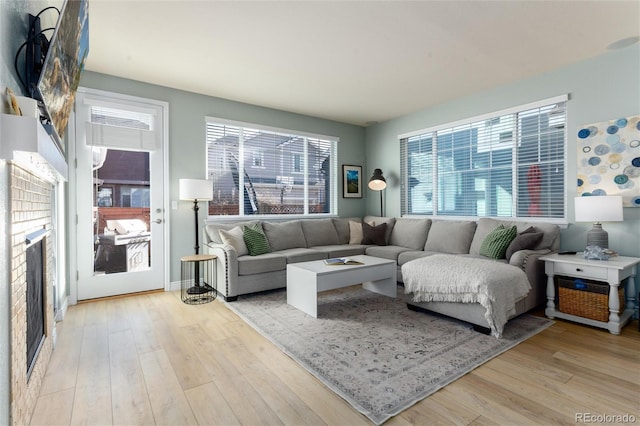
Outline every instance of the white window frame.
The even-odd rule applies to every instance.
[[[239,149],[238,154],[239,158],[244,158],[245,149],[243,134],[244,130],[270,132],[302,138],[304,142],[304,152],[298,153],[301,157],[302,163],[302,171],[294,174],[304,174],[304,214],[244,214],[244,203],[239,201],[239,215],[207,215],[206,223],[237,220],[241,218],[280,219],[285,220],[299,218],[305,218],[338,217],[338,182],[340,178],[338,173],[337,158],[339,137],[268,126],[207,116],[205,120],[205,146],[208,146],[207,129],[208,124],[218,125],[233,126],[240,128]],[[310,213],[309,209],[308,170],[309,172],[308,155],[309,140],[315,139],[331,142],[330,163],[330,193],[325,195],[329,198],[329,213]],[[243,188],[245,183],[244,174],[241,169],[239,176],[239,187]],[[264,166],[255,166],[252,161],[248,169],[265,168]],[[208,166],[208,152],[204,156],[207,163],[207,177],[210,172]],[[260,152],[262,159],[264,165],[264,153]],[[252,153],[253,161],[257,152]],[[238,189],[240,194],[244,192]]]
[[[518,190],[517,181],[518,163],[516,157],[516,149],[513,149],[513,158],[511,164],[513,179],[512,192],[513,206],[511,216],[455,216],[438,214],[437,194],[438,190],[438,167],[437,142],[433,142],[431,166],[432,174],[433,197],[432,201],[433,205],[432,212],[428,214],[413,213],[408,211],[408,177],[405,176],[408,157],[406,142],[409,138],[431,134],[434,138],[438,132],[464,127],[480,121],[495,120],[505,115],[516,114],[534,109],[541,108],[558,103],[565,103],[564,131],[563,150],[564,148],[563,164],[566,171],[567,159],[567,111],[566,104],[569,98],[566,94],[510,108],[435,126],[398,135],[398,139],[400,143],[401,167],[401,209],[403,216],[427,217],[436,217],[447,220],[475,220],[481,217],[493,217],[503,219],[509,219],[517,221],[540,222],[545,222],[566,225],[567,221],[567,196],[568,178],[567,173],[564,174],[563,187],[562,191],[564,202],[562,217],[524,216],[518,216],[517,204]],[[508,144],[515,147],[520,141],[519,127],[516,122],[511,138],[502,138],[502,134],[499,134],[500,138],[499,145]]]

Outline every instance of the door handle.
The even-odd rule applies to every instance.
[[[155,220],[154,221],[154,222],[159,224],[163,222],[163,220],[161,219],[157,219]]]

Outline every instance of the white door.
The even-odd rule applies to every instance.
[[[77,300],[82,300],[165,288],[167,273],[166,263],[165,184],[166,164],[165,151],[167,103],[81,88],[77,93],[75,115],[75,155],[76,165],[71,182],[75,186],[76,238]]]

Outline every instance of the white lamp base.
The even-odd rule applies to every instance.
[[[608,233],[602,229],[602,225],[600,223],[596,222],[591,230],[587,234],[587,246],[598,246],[604,249],[608,248]]]

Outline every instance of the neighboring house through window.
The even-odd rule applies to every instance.
[[[537,218],[560,220],[566,219],[565,193],[566,139],[566,95],[499,112],[443,125],[400,136],[402,189],[401,194],[401,214],[466,217]]]
[[[337,214],[337,146],[338,138],[211,118],[206,119],[207,173],[213,187],[214,198],[209,204],[208,215],[234,215],[238,216],[295,214],[306,215]]]

